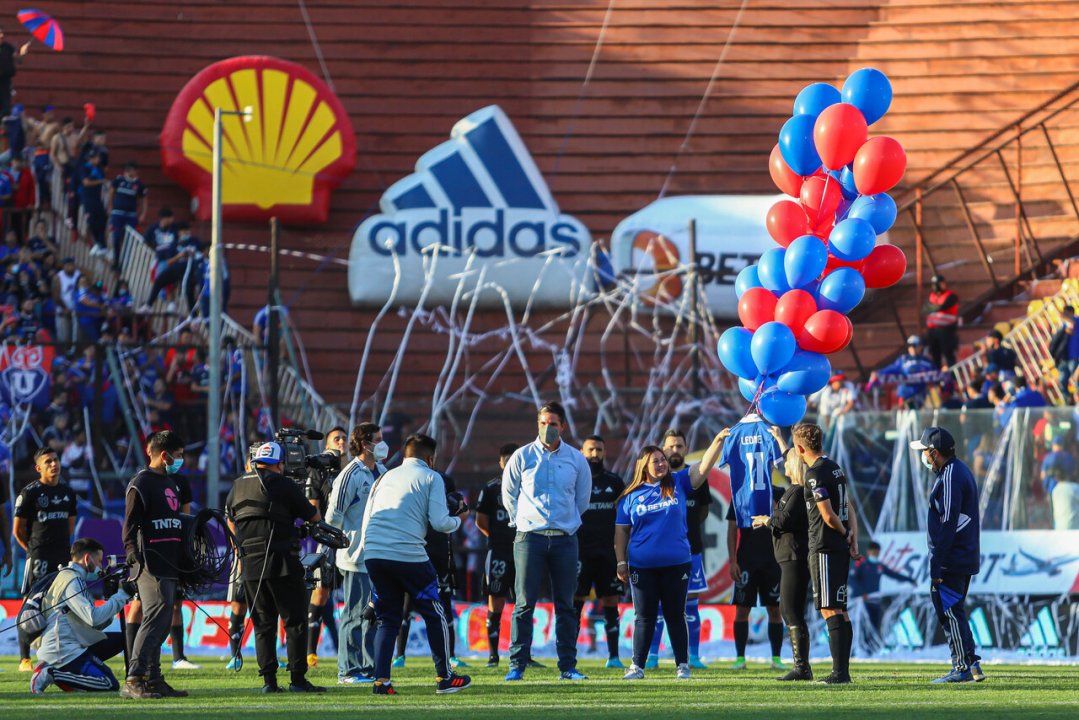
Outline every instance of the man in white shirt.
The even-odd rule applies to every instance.
[[[440,600],[438,578],[425,550],[428,525],[437,532],[450,533],[459,529],[468,506],[461,502],[453,516],[449,512],[442,476],[433,469],[437,446],[434,439],[422,434],[415,434],[406,439],[403,449],[404,460],[400,466],[383,474],[374,485],[367,500],[359,552],[363,558],[375,595],[375,611],[378,622],[375,645],[375,681],[372,692],[377,695],[397,695],[391,683],[390,672],[394,646],[401,622],[405,594],[412,596],[414,609],[422,615],[438,677],[436,692],[440,694],[453,693],[467,688],[471,683],[469,676],[453,674],[449,667],[448,620]]]
[[[538,415],[538,439],[517,450],[506,464],[503,472],[502,499],[511,527],[515,527],[514,558],[517,573],[510,654],[510,668],[505,681],[521,680],[531,656],[534,610],[545,577],[549,580],[556,618],[555,629],[560,678],[564,680],[587,680],[576,668],[576,642],[579,624],[574,602],[577,580],[578,546],[576,534],[591,498],[591,470],[583,454],[559,439],[565,423],[565,411],[559,403],[551,402],[540,408]]]
[[[856,386],[847,380],[844,372],[839,372],[831,377],[828,385],[819,392],[816,397],[818,406],[819,420],[826,429],[831,427],[844,415],[855,409],[858,397]]]
[[[363,519],[371,490],[377,477],[385,472],[385,468],[377,464],[388,456],[388,448],[383,439],[380,427],[376,423],[365,422],[354,427],[349,443],[349,451],[354,457],[344,468],[334,481],[327,505],[327,522],[345,532],[350,542],[348,547],[336,551],[336,567],[342,572],[344,601],[340,627],[338,658],[338,685],[360,684],[373,681],[373,633],[370,624],[363,617],[371,598],[371,583],[367,573],[361,548]]]

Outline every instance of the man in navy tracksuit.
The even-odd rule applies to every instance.
[[[980,562],[978,489],[970,469],[956,457],[954,438],[942,427],[929,427],[923,431],[921,438],[910,443],[910,447],[921,452],[922,463],[936,475],[929,497],[928,522],[928,541],[932,600],[948,641],[954,670],[933,682],[940,683],[960,683],[985,680],[964,606],[972,575],[978,574]]]

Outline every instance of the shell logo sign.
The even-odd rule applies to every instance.
[[[197,217],[207,220],[211,211],[213,128],[214,109],[235,112],[251,107],[250,120],[235,114],[222,117],[222,211],[225,219],[259,221],[275,216],[287,223],[323,223],[327,218],[330,193],[354,170],[356,150],[354,132],[348,116],[338,98],[320,79],[298,64],[266,56],[246,56],[227,59],[205,68],[187,83],[171,106],[160,138],[164,172],[198,199]]]

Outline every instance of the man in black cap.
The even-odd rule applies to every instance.
[[[959,300],[956,294],[948,289],[946,280],[941,275],[936,275],[931,278],[932,289],[924,308],[927,315],[927,342],[931,358],[936,367],[945,370],[955,364],[958,341]]]
[[[939,683],[962,683],[985,680],[964,606],[971,578],[978,573],[980,564],[980,526],[977,484],[969,468],[955,456],[955,444],[952,435],[942,427],[929,427],[923,431],[920,439],[909,443],[912,450],[920,451],[921,463],[935,474],[935,478],[928,500],[928,542],[932,600],[949,645],[953,667],[952,671],[932,682]]]

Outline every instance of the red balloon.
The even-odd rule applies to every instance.
[[[805,326],[798,338],[798,344],[801,349],[822,354],[830,354],[841,350],[848,344],[853,333],[852,324],[846,316],[833,310],[825,310],[816,312],[806,320]]]
[[[849,267],[854,269],[861,273],[865,263],[865,259],[853,262],[841,260],[829,253],[824,276],[826,276],[836,269],[843,267]]]
[[[864,265],[861,271],[866,283],[867,288],[876,289],[889,287],[897,283],[905,273],[907,265],[905,255],[901,249],[893,245],[882,244],[876,246],[863,261]]]
[[[808,318],[817,312],[817,303],[809,292],[799,289],[795,289],[785,292],[775,305],[774,316],[775,321],[785,324],[793,331],[796,337],[800,334]]]
[[[782,156],[778,143],[771,152],[769,160],[769,168],[772,180],[781,191],[793,197],[798,198],[804,178],[790,169]]]
[[[744,326],[751,331],[757,330],[761,325],[774,320],[777,297],[770,291],[761,287],[748,289],[739,300],[738,311],[739,318]]]
[[[849,103],[838,103],[828,107],[818,116],[814,126],[814,144],[824,166],[831,170],[838,170],[851,162],[855,157],[859,149],[866,141],[868,132],[865,117],[859,109]]]
[[[767,215],[766,220],[767,229],[772,238],[781,246],[786,248],[794,239],[808,233],[808,222],[806,214],[801,205],[794,201],[788,200],[781,200],[772,206]]]
[[[806,211],[807,216],[814,227],[818,227],[832,220],[842,198],[842,192],[839,182],[831,178],[809,177],[803,184],[800,195],[802,204]]]
[[[905,153],[900,143],[891,137],[881,136],[867,140],[859,149],[854,159],[853,170],[855,184],[858,192],[864,195],[876,194],[886,192],[895,186],[902,178],[905,172],[907,160]]]

